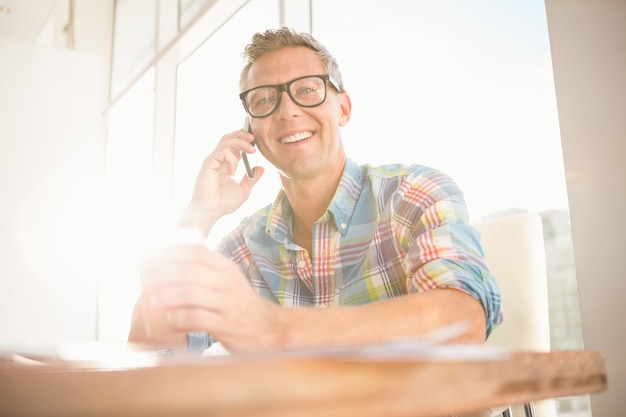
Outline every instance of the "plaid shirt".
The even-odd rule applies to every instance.
[[[220,243],[218,250],[239,264],[253,286],[262,297],[284,306],[311,306],[356,305],[438,288],[454,288],[466,292],[483,304],[487,318],[487,335],[502,319],[499,287],[486,266],[478,232],[468,224],[468,216],[462,192],[450,178],[441,172],[419,165],[405,166],[397,164],[378,167],[357,165],[348,159],[335,195],[326,212],[314,225],[312,254],[293,242],[291,231],[292,209],[283,191],[279,192],[275,202],[247,218]]]

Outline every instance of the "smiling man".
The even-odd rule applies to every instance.
[[[200,229],[206,237],[219,217],[232,213],[247,199],[252,188],[263,175],[263,169],[256,166],[254,178],[232,179],[242,152],[255,153],[253,141],[267,160],[278,168],[282,186],[273,203],[244,219],[213,252],[202,245],[183,245],[162,250],[142,268],[142,280],[159,283],[137,304],[128,341],[164,345],[200,344],[201,348],[208,347],[208,333],[233,353],[276,348],[366,344],[422,335],[441,327],[462,322],[467,330],[454,341],[482,343],[502,318],[498,285],[487,270],[477,232],[470,226],[462,192],[448,176],[427,166],[391,164],[383,166],[357,165],[345,155],[340,129],[350,121],[351,103],[336,62],[324,46],[308,34],[283,28],[256,34],[243,53],[248,61],[241,74],[240,97],[248,115],[252,133],[240,130],[224,135],[213,152],[203,162],[189,206],[183,213],[180,226]],[[146,332],[146,310],[166,324],[165,330]],[[150,303],[150,309],[141,309],[142,303]]]

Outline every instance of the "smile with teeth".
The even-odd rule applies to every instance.
[[[313,134],[312,132],[308,131],[304,132],[300,132],[280,139],[279,142],[283,144],[287,144],[297,142],[306,139],[310,138]]]

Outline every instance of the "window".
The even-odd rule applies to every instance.
[[[135,80],[156,55],[156,32],[157,0],[115,0],[115,7],[114,32],[111,83],[111,97],[116,98],[131,82]]]
[[[204,158],[211,152],[222,136],[243,126],[245,111],[239,99],[239,77],[243,64],[241,54],[255,32],[278,26],[278,2],[271,0],[259,0],[248,3],[187,59],[178,68],[176,137],[174,156],[174,213],[180,213],[188,203],[198,171]],[[217,244],[225,234],[237,225],[243,216],[264,205],[271,203],[279,187],[277,175],[267,172],[252,193],[251,198],[235,213],[219,221],[214,227],[209,239],[211,245]],[[235,174],[239,177],[245,174],[241,171]],[[256,163],[263,164],[260,157]]]
[[[179,0],[179,28],[183,28],[187,26],[201,11],[206,6],[211,3],[211,0]]]
[[[152,203],[151,193],[154,93],[154,71],[150,70],[136,82],[132,86],[121,98],[109,112],[109,127],[106,154],[106,202],[103,212],[107,214],[97,222],[103,233],[98,237],[97,248],[104,253],[102,259],[109,260],[103,263],[100,272],[98,338],[105,340],[122,340],[126,338],[133,306],[139,293],[138,260],[150,241],[150,233],[158,214],[159,207]]]
[[[470,211],[474,219],[510,208],[518,208],[535,211],[567,208],[567,201],[544,2],[490,1],[466,2],[461,0],[419,1],[389,0],[382,5],[375,1],[353,1],[313,0],[313,33],[337,58],[353,102],[352,120],[344,130],[344,142],[348,154],[358,161],[378,164],[391,162],[420,163],[439,168],[453,177],[465,192]],[[349,28],[337,35],[337,27]]]
[[[346,151],[356,161],[377,164],[397,162],[426,164],[447,172],[463,189],[473,221],[504,212],[522,210],[539,212],[543,218],[550,304],[551,345],[553,349],[582,348],[578,294],[568,216],[568,205],[544,1],[417,1],[389,0],[384,2],[356,0],[313,0],[313,33],[337,58],[353,104],[352,119],[342,132]],[[566,407],[582,414],[589,409],[588,398],[559,399],[560,416],[567,416]],[[338,37],[338,28],[345,28]]]

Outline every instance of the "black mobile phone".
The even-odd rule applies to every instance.
[[[247,153],[243,152],[241,152],[242,160],[243,160],[246,171],[247,176],[251,179],[254,178],[254,171],[250,166],[249,159],[248,161]],[[247,117],[246,116],[243,129],[250,133],[252,133],[250,125],[249,118]],[[251,143],[254,145],[254,141]]]

